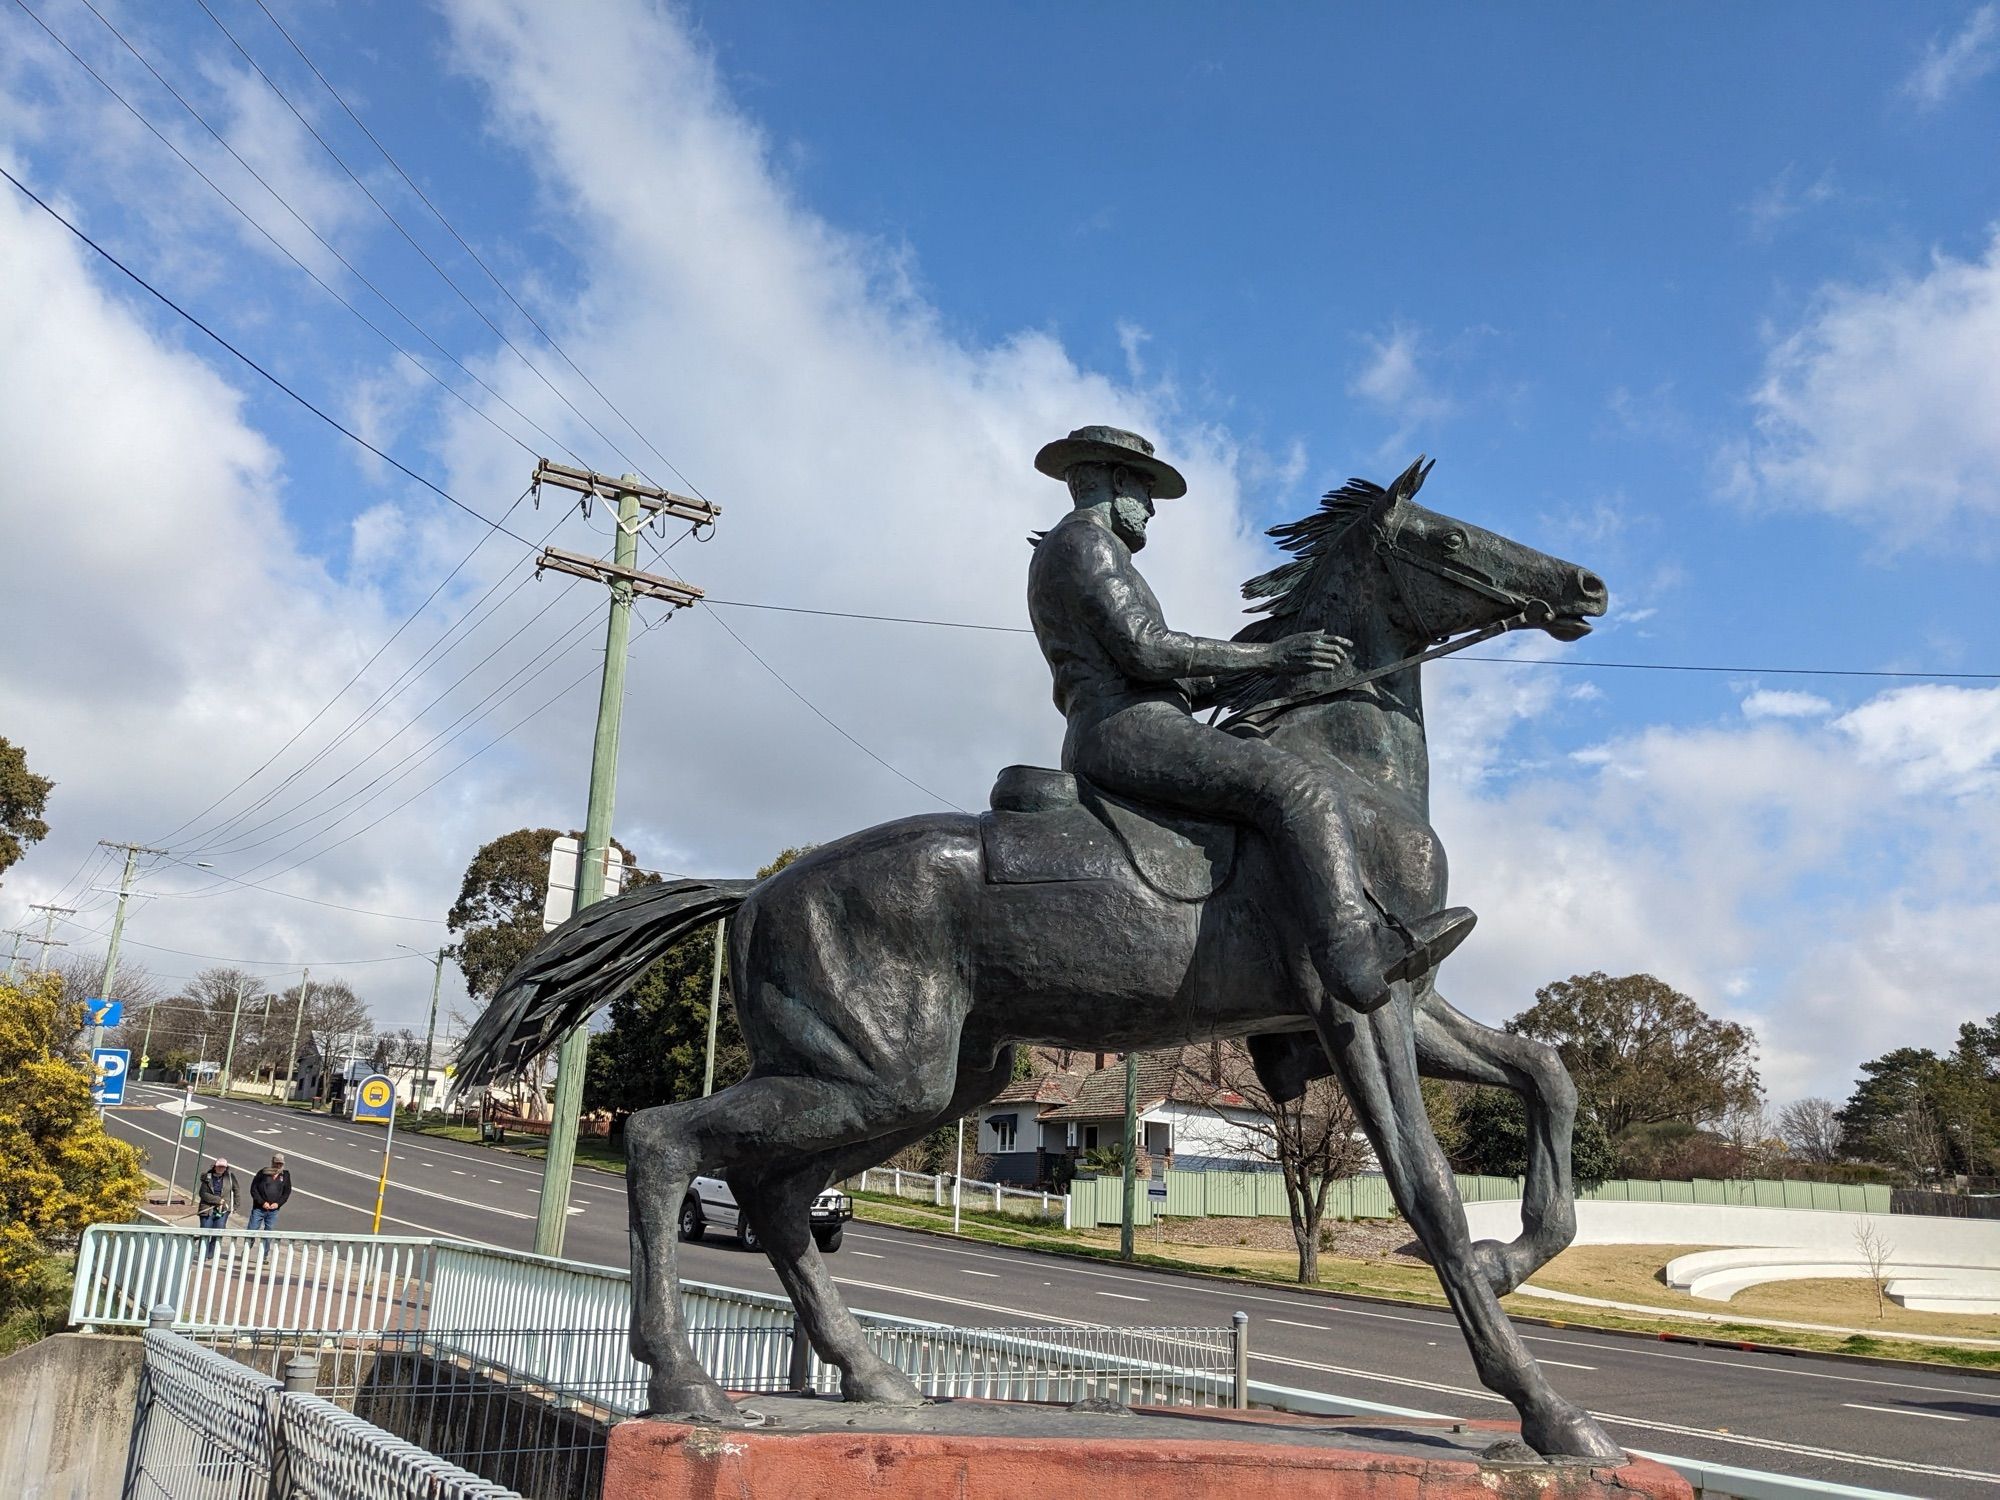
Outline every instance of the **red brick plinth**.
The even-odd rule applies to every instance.
[[[1450,1457],[1335,1446],[1340,1429],[1321,1421],[1292,1439],[1268,1427],[1299,1419],[1231,1414],[1228,1421],[1190,1423],[1190,1437],[1018,1437],[905,1431],[724,1429],[645,1420],[622,1422],[610,1433],[603,1488],[605,1500],[931,1500],[1353,1500],[1690,1500],[1692,1492],[1684,1479],[1658,1463],[1636,1459],[1622,1467],[1479,1463],[1473,1453]],[[1229,1441],[1230,1426],[1251,1421],[1263,1428],[1258,1441]],[[1473,1424],[1478,1443],[1489,1443],[1511,1432],[1500,1424]],[[1425,1424],[1397,1421],[1421,1444]]]

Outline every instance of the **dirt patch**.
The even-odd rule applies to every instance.
[[[1199,1219],[1168,1219],[1154,1229],[1140,1229],[1141,1241],[1158,1232],[1161,1244],[1243,1249],[1296,1255],[1296,1245],[1289,1219],[1216,1217]],[[1428,1263],[1416,1252],[1414,1232],[1399,1219],[1321,1223],[1321,1254],[1356,1260],[1422,1266]]]

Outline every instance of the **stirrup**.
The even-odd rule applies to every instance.
[[[1476,914],[1467,907],[1453,907],[1439,911],[1409,924],[1397,924],[1411,941],[1410,952],[1387,972],[1386,978],[1393,982],[1401,980],[1416,983],[1432,971],[1469,936],[1477,921]]]

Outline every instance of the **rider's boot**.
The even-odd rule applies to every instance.
[[[1449,908],[1409,924],[1382,921],[1372,908],[1336,908],[1332,936],[1312,945],[1312,956],[1324,982],[1345,1002],[1364,1013],[1377,1009],[1390,999],[1396,982],[1419,983],[1471,933],[1477,916],[1466,907]]]
[[[1476,924],[1476,914],[1467,907],[1451,907],[1429,915],[1407,925],[1410,948],[1408,955],[1391,978],[1418,984],[1461,944]]]

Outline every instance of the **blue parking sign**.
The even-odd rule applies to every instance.
[[[122,1023],[122,1002],[116,999],[91,997],[84,1001],[86,1023],[93,1026],[114,1027]]]
[[[123,1104],[130,1061],[130,1049],[96,1048],[93,1053],[94,1082],[92,1091],[94,1103],[102,1106]]]

